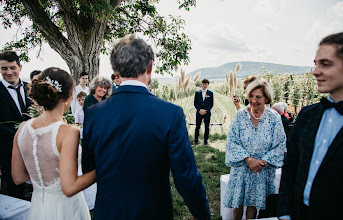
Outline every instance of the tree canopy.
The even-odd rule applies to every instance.
[[[6,43],[3,50],[12,50],[19,51],[20,58],[25,61],[29,61],[28,52],[37,47],[42,48],[44,43],[48,43],[66,62],[75,80],[81,71],[89,72],[91,78],[99,74],[99,53],[109,54],[113,42],[126,34],[135,33],[150,39],[156,48],[157,73],[170,73],[176,67],[182,64],[188,64],[189,60],[188,54],[191,48],[190,38],[182,32],[185,24],[183,18],[171,16],[167,17],[160,16],[156,9],[159,0],[62,0],[1,0],[2,13],[0,15],[4,28],[10,28],[14,23],[18,26],[23,34],[19,36],[15,40]],[[177,0],[181,9],[190,10],[190,6],[195,6],[196,0]],[[29,23],[28,27],[22,24]]]

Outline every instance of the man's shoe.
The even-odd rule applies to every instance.
[[[195,146],[198,145],[198,142],[193,142],[194,147]]]
[[[206,141],[205,140],[204,145],[208,145],[208,142]]]

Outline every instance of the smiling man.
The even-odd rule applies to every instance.
[[[24,185],[16,186],[13,182],[11,172],[11,163],[13,139],[16,132],[15,125],[29,118],[26,114],[29,106],[31,105],[31,101],[27,97],[27,90],[26,83],[20,80],[19,76],[22,67],[19,58],[15,52],[9,51],[0,52],[0,69],[2,77],[3,78],[0,83],[0,101],[1,105],[0,110],[0,165],[2,173],[2,179],[7,185],[7,192],[3,192],[11,196],[23,199],[24,197]]]
[[[343,176],[342,174],[343,166],[342,160],[343,156],[343,45],[343,32],[325,37],[320,43],[314,60],[316,67],[312,74],[316,77],[319,92],[329,94],[327,98],[323,98],[320,103],[304,107],[298,116],[292,131],[288,145],[288,151],[282,171],[282,177],[280,189],[279,212],[280,219],[304,220],[309,219],[338,219],[342,217],[341,208],[343,193],[343,186],[342,188]]]

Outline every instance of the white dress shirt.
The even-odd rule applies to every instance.
[[[2,84],[4,85],[14,101],[20,113],[22,114],[17,92],[13,89],[7,88],[10,86],[14,86],[12,85],[3,79],[2,81],[1,79]],[[23,102],[26,107],[25,93],[24,90],[24,85],[22,81],[20,80],[18,85],[14,88],[18,88],[16,87],[20,86],[20,93],[23,99]]]
[[[202,90],[202,95],[203,101],[204,101],[206,97],[207,89],[206,90]]]

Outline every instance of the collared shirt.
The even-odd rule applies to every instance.
[[[204,101],[206,97],[207,89],[206,90],[202,90],[202,95],[203,101]]]
[[[310,192],[311,192],[312,184],[319,168],[329,148],[337,134],[343,125],[343,117],[335,108],[331,108],[324,111],[315,139],[313,153],[309,169],[308,177],[307,181],[303,195],[304,196],[303,201],[305,205],[309,206]],[[334,102],[328,95],[327,99],[331,102]]]
[[[331,108],[325,110],[322,117],[316,136],[314,144],[314,148],[312,158],[310,164],[308,176],[307,181],[303,194],[303,203],[308,206],[310,205],[309,202],[312,185],[318,170],[329,148],[337,134],[343,125],[343,117],[335,108]],[[292,219],[289,215],[279,217],[279,219]],[[333,101],[328,95],[327,99],[331,102]]]
[[[141,86],[147,88],[148,88],[143,82],[136,80],[127,80],[123,81],[120,85],[121,86],[129,85],[134,86]]]
[[[82,88],[80,84],[74,88],[73,97],[72,104],[71,102],[71,107],[72,113],[74,116],[75,118],[75,114],[78,109],[82,107],[79,105],[76,97],[78,93],[82,92],[81,91],[86,93],[88,96],[90,92],[89,89],[89,87],[85,86],[85,88]]]
[[[4,80],[1,80],[2,84],[4,85],[14,101],[20,113],[22,114],[17,92],[13,89],[8,88],[9,86],[13,86],[13,85]],[[19,80],[19,84],[14,88],[18,88],[20,85],[20,93],[23,98],[23,102],[26,107],[26,101],[24,97],[25,97],[24,85],[21,80]]]

